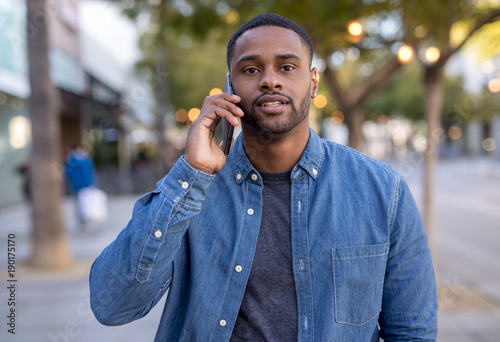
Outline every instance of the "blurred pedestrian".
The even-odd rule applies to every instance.
[[[29,202],[31,201],[31,191],[30,170],[30,164],[29,160],[26,160],[26,161],[22,163],[17,167],[17,171],[18,173],[22,178],[22,191],[24,199]]]
[[[92,310],[99,321],[109,325],[125,324],[146,315],[162,296],[168,293],[155,341],[337,341],[378,342],[380,338],[389,341],[435,341],[437,332],[437,294],[431,255],[422,221],[408,186],[398,173],[388,166],[347,147],[322,139],[309,127],[310,100],[318,93],[318,73],[311,67],[313,55],[311,39],[304,29],[288,19],[274,14],[262,14],[243,24],[229,40],[227,58],[234,94],[223,93],[206,97],[200,115],[190,126],[185,153],[157,185],[157,189],[141,197],[136,203],[129,224],[95,261],[90,272],[90,297]],[[223,117],[234,127],[242,121],[242,130],[227,158],[214,137],[215,127]]]
[[[77,218],[79,222],[80,231],[87,232],[90,219],[84,212],[85,208],[84,200],[82,194],[88,189],[97,185],[97,181],[95,169],[93,161],[86,147],[79,141],[68,154],[65,161],[65,174],[71,185],[72,189],[75,193],[77,198]]]

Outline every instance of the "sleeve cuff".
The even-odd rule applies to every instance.
[[[201,207],[201,204],[205,198],[207,189],[215,178],[215,175],[209,174],[195,169],[185,161],[184,156],[181,156],[171,169],[168,174],[157,183],[158,190],[174,202],[184,201],[192,206]]]

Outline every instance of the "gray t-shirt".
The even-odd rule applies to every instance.
[[[262,217],[258,240],[250,275],[240,309],[230,341],[297,341],[297,301],[293,274],[291,238],[291,192],[290,171],[281,173],[272,173],[260,172],[264,182],[263,193]]]

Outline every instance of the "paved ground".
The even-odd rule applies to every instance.
[[[0,278],[0,341],[112,342],[153,341],[160,314],[161,303],[146,317],[129,325],[118,327],[104,327],[97,322],[90,311],[88,300],[89,294],[87,276],[92,261],[106,245],[110,243],[129,219],[133,204],[137,196],[110,197],[110,218],[107,222],[94,225],[88,234],[78,232],[74,218],[74,202],[70,199],[64,202],[64,211],[73,253],[77,262],[73,270],[62,273],[36,272],[20,265],[29,256],[30,248],[29,208],[25,205],[18,205],[0,209]],[[500,341],[500,257],[500,167],[483,159],[442,161],[437,173],[435,253],[440,287],[439,341],[468,342]],[[8,285],[5,268],[7,264],[7,234],[13,231],[16,235],[18,272],[16,287],[16,335],[8,334]],[[419,160],[391,163],[403,173],[408,181],[417,201],[421,199],[421,164]]]

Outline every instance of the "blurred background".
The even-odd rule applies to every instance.
[[[423,217],[436,264],[440,301],[440,341],[500,341],[500,269],[496,261],[500,256],[500,20],[500,0],[317,0],[313,2],[282,0],[267,1],[218,0],[91,0],[0,0],[0,237],[2,281],[0,304],[2,340],[23,341],[152,341],[161,310],[157,308],[143,320],[122,328],[101,327],[89,312],[87,278],[91,262],[128,222],[135,199],[152,189],[182,154],[189,126],[196,118],[205,96],[221,92],[227,68],[226,45],[233,32],[245,21],[258,14],[268,12],[284,15],[304,27],[312,37],[315,54],[313,63],[320,75],[320,92],[311,105],[311,126],[324,138],[353,147],[396,168],[409,183]],[[107,217],[91,221],[82,229],[69,159],[79,143],[92,166],[92,184],[107,193]],[[15,243],[15,266],[17,318],[15,335],[8,332],[8,267],[7,248]]]

